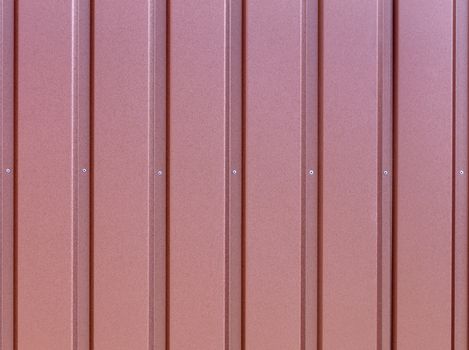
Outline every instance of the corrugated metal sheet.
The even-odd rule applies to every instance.
[[[465,350],[468,346],[468,3],[463,0],[255,0],[145,0],[0,0],[0,171],[0,350],[189,350]]]

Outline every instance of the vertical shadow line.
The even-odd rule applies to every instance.
[[[166,70],[165,78],[166,82],[165,102],[166,106],[166,120],[165,127],[166,139],[165,143],[166,150],[165,169],[166,167],[165,198],[166,207],[165,218],[166,223],[165,242],[165,288],[165,335],[166,339],[165,344],[165,350],[170,350],[170,336],[171,332],[170,321],[170,273],[171,269],[170,262],[170,179],[171,170],[170,168],[171,158],[170,160],[171,130],[170,120],[171,106],[170,102],[171,98],[170,92],[171,82],[171,76],[170,72],[171,64],[171,52],[170,48],[171,32],[171,0],[164,0],[166,3],[166,43],[165,47],[166,53],[166,60],[165,64]]]
[[[241,89],[241,161],[241,174],[242,178],[241,189],[241,346],[242,350],[246,350],[246,297],[247,291],[246,272],[247,268],[246,253],[246,179],[247,171],[246,167],[247,163],[247,146],[246,132],[247,124],[247,110],[246,106],[247,92],[247,59],[248,55],[247,48],[247,0],[239,0],[242,2],[241,17]]]
[[[19,7],[18,0],[14,0],[14,65],[13,69],[14,71],[13,77],[14,85],[13,87],[14,91],[14,108],[13,115],[14,121],[13,160],[14,164],[13,169],[14,169],[13,202],[14,209],[13,216],[13,262],[14,266],[13,279],[13,284],[14,288],[13,293],[13,321],[14,325],[13,334],[13,338],[14,350],[18,350],[18,178],[19,170],[18,147],[18,99],[19,95],[18,86],[19,79],[18,74],[18,68],[19,64],[18,57],[19,49],[18,40],[19,18]]]
[[[300,34],[301,42],[301,75],[300,79],[301,85],[301,108],[300,106],[301,112],[301,163],[300,167],[301,189],[301,265],[301,292],[301,316],[300,344],[301,350],[305,350],[306,344],[306,299],[305,301],[306,293],[306,221],[306,193],[307,189],[306,182],[307,156],[306,127],[308,127],[306,119],[306,102],[307,74],[306,70],[307,58],[306,47],[307,49],[307,28],[306,24],[307,18],[306,13],[307,7],[307,0],[302,0],[301,5],[301,30]]]
[[[230,232],[231,198],[230,191],[231,187],[230,174],[230,137],[231,127],[230,129],[231,117],[230,105],[231,91],[230,86],[231,52],[230,48],[231,44],[231,33],[230,29],[231,21],[231,0],[225,0],[224,27],[224,34],[225,38],[224,43],[224,94],[224,138],[225,136],[224,151],[224,183],[225,187],[224,200],[224,229],[225,247],[224,245],[225,281],[224,289],[225,295],[224,297],[225,301],[224,329],[225,337],[225,350],[230,350],[230,261]]]
[[[392,9],[392,71],[392,133],[393,137],[392,142],[392,204],[392,240],[392,250],[391,254],[392,260],[392,270],[391,274],[392,278],[391,313],[392,322],[391,333],[391,349],[397,350],[397,302],[398,298],[397,291],[397,265],[398,253],[397,249],[398,245],[397,226],[397,212],[398,208],[397,204],[398,186],[398,111],[398,36],[398,16],[399,10],[398,5],[398,0],[393,0]]]
[[[318,235],[317,240],[318,244],[317,251],[317,300],[317,342],[317,350],[323,350],[323,191],[324,151],[324,113],[323,98],[324,66],[323,62],[324,46],[324,5],[323,0],[318,0],[318,185],[317,228]]]
[[[384,43],[384,17],[383,10],[384,12],[383,0],[378,0],[377,4],[378,8],[377,29],[378,54],[377,61],[377,109],[378,113],[377,118],[377,136],[378,140],[377,145],[377,230],[377,316],[377,349],[382,350],[383,304],[383,253],[382,255],[383,247],[383,183],[382,179],[383,167],[383,115],[383,60],[384,51],[383,47]]]
[[[89,346],[90,350],[94,350],[94,174],[95,164],[94,147],[95,143],[94,139],[95,131],[94,99],[95,93],[95,24],[95,0],[90,0],[90,35],[89,39],[90,45],[90,59],[89,63],[90,71],[89,89],[90,93],[90,111],[89,109],[90,121],[89,150],[90,166],[89,199],[90,206],[89,207],[89,286],[90,284],[89,295]]]
[[[452,350],[455,350],[455,329],[456,323],[455,316],[456,318],[455,310],[456,290],[455,292],[456,284],[456,256],[455,258],[456,250],[456,175],[456,151],[457,147],[456,134],[456,44],[457,46],[456,37],[456,0],[452,0],[452,80],[452,155],[452,250],[451,289],[451,346]]]
[[[149,184],[148,193],[148,253],[148,339],[148,346],[149,350],[154,349],[155,345],[154,327],[155,321],[155,236],[156,232],[155,221],[155,200],[156,195],[155,186],[155,169],[154,162],[156,149],[155,140],[157,133],[155,127],[155,115],[156,111],[155,100],[155,39],[155,7],[154,0],[148,0],[148,24],[148,70],[147,74],[148,84],[148,144],[148,180]]]
[[[78,344],[78,274],[79,270],[78,265],[78,252],[79,198],[79,186],[78,182],[79,162],[79,116],[79,41],[79,2],[72,0],[71,5],[71,27],[72,33],[71,54],[72,58],[71,67],[71,106],[72,128],[72,214],[72,310],[72,349],[77,350]]]

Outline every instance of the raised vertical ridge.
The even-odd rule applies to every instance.
[[[378,245],[377,249],[378,257],[378,350],[390,350],[391,344],[391,330],[392,266],[392,169],[392,38],[392,0],[379,0],[378,25],[379,46],[378,59],[378,111],[379,115],[378,148],[378,165],[377,174],[379,182],[378,195]]]
[[[456,112],[455,108],[456,100],[456,77],[455,73],[456,65],[456,47],[455,49],[456,41],[456,13],[455,15],[456,4],[455,0],[452,0],[452,64],[451,68],[452,80],[452,104],[451,108],[452,120],[452,132],[451,136],[452,148],[451,152],[452,162],[451,167],[452,189],[451,228],[452,232],[451,243],[451,303],[451,349],[455,350],[455,331],[456,315],[455,311],[456,307],[455,303],[456,291],[456,259],[455,255],[456,249],[455,241],[456,235],[456,161]]]
[[[90,278],[89,269],[90,240],[89,236],[90,222],[89,218],[90,208],[90,184],[89,180],[90,168],[89,164],[90,150],[89,146],[90,130],[90,88],[89,84],[90,76],[90,0],[81,1],[73,0],[72,5],[72,54],[71,85],[72,91],[71,95],[72,121],[72,170],[73,202],[72,206],[73,214],[72,233],[73,247],[72,280],[73,286],[72,290],[73,298],[72,302],[73,308],[73,350],[88,350],[90,329],[89,314],[90,310],[89,285]]]
[[[18,83],[19,49],[18,38],[19,16],[18,1],[11,0],[13,11],[13,97],[13,166],[14,174],[12,192],[13,190],[13,212],[12,235],[13,257],[12,261],[13,265],[13,283],[12,290],[13,308],[12,312],[13,324],[13,349],[18,350],[18,176],[19,172],[18,149],[18,100],[19,90]]]
[[[317,117],[318,127],[318,138],[317,142],[318,152],[317,158],[318,174],[318,181],[317,186],[318,190],[317,201],[317,350],[323,350],[323,260],[323,188],[324,150],[324,69],[323,63],[324,59],[324,7],[323,0],[318,0],[318,32],[317,36],[318,44],[318,61],[317,72],[318,76],[317,107],[318,119]]]
[[[225,225],[224,229],[225,243],[225,277],[224,294],[225,299],[224,322],[225,342],[224,346],[225,350],[230,350],[230,338],[231,334],[230,329],[231,324],[230,319],[230,312],[231,308],[230,301],[230,245],[231,241],[230,232],[231,224],[230,220],[231,198],[230,183],[231,185],[230,176],[231,178],[230,169],[230,123],[231,119],[230,110],[230,67],[231,63],[230,50],[231,39],[230,35],[231,11],[231,0],[224,0],[225,7],[224,20],[224,70],[224,123],[225,131],[224,158],[225,204],[225,210],[224,215]]]
[[[149,227],[148,230],[149,235],[148,240],[148,281],[149,285],[148,302],[148,350],[155,349],[155,273],[156,269],[155,264],[155,246],[156,226],[155,217],[156,213],[155,208],[155,201],[157,200],[155,186],[155,176],[161,176],[155,168],[157,165],[151,166],[155,159],[155,147],[157,132],[155,126],[155,71],[155,47],[156,43],[155,22],[155,5],[153,0],[148,0],[148,6],[147,10],[148,20],[148,105],[148,126],[149,130],[148,151],[150,167],[148,165],[148,181],[149,185],[148,208],[149,213],[148,220]]]
[[[241,218],[242,214],[241,189],[243,176],[242,161],[242,24],[242,0],[225,0],[225,7],[225,104],[224,108],[225,120],[225,350],[241,350],[241,296],[242,292],[241,261]]]
[[[90,42],[89,49],[89,81],[88,86],[90,94],[89,113],[90,117],[89,134],[90,132],[89,143],[89,165],[90,169],[89,176],[90,176],[89,183],[90,188],[89,195],[90,206],[89,215],[89,223],[88,227],[89,231],[89,284],[89,291],[88,295],[89,299],[89,312],[88,316],[89,322],[89,350],[95,350],[94,341],[94,172],[94,157],[95,159],[94,138],[95,132],[94,127],[95,123],[94,106],[94,100],[95,88],[94,84],[95,76],[94,60],[95,56],[95,0],[89,0],[89,7],[90,11],[89,20],[89,38]]]
[[[302,199],[301,212],[302,227],[301,248],[302,259],[301,266],[302,299],[301,348],[305,350],[317,349],[318,337],[318,268],[317,264],[318,254],[318,217],[317,213],[318,207],[318,83],[318,20],[318,1],[302,0],[301,33],[301,114],[302,159],[301,172],[302,186],[301,195]]]
[[[166,0],[149,0],[149,70],[149,110],[150,134],[149,151],[150,157],[149,176],[150,190],[149,197],[150,209],[149,280],[150,284],[149,295],[149,305],[150,309],[149,316],[149,350],[163,350],[166,346],[166,233],[166,194],[167,172],[166,162],[167,126],[166,115],[167,111],[166,90],[166,77],[167,71],[166,64]]]
[[[71,48],[72,52],[71,57],[71,107],[72,129],[72,170],[71,174],[72,188],[72,272],[72,339],[72,349],[77,350],[78,340],[78,277],[78,219],[79,215],[78,206],[79,195],[78,190],[79,166],[79,145],[78,147],[79,139],[78,135],[79,129],[78,103],[79,99],[77,90],[79,85],[78,78],[78,73],[79,58],[78,60],[79,45],[77,41],[79,36],[78,31],[79,16],[78,13],[78,5],[76,1],[72,0],[71,7],[71,27]]]
[[[384,16],[383,11],[383,0],[377,0],[377,26],[376,31],[378,44],[377,67],[377,116],[378,120],[377,125],[377,167],[376,171],[377,181],[377,254],[377,311],[377,349],[381,349],[382,345],[382,340],[383,330],[382,328],[383,320],[382,304],[383,300],[382,289],[383,273],[382,275],[383,257],[382,251],[383,243],[383,229],[382,225],[383,215],[383,194],[382,196],[383,182],[382,178],[383,172],[383,147],[382,143],[383,135],[383,51],[383,20]]]
[[[453,261],[454,265],[453,298],[453,350],[466,350],[468,346],[468,272],[468,207],[468,72],[468,13],[469,9],[468,2],[464,0],[454,0],[454,18],[453,77],[454,81],[453,92],[454,99],[453,103],[454,115],[454,172],[454,240]]]
[[[165,197],[165,214],[164,218],[166,223],[164,236],[165,242],[165,267],[164,271],[165,275],[165,288],[164,292],[165,304],[165,318],[164,322],[165,326],[165,335],[164,333],[165,343],[163,349],[166,350],[170,350],[170,266],[170,190],[170,149],[170,129],[171,125],[169,121],[170,113],[170,66],[171,62],[170,51],[170,43],[171,25],[170,21],[171,17],[170,4],[170,0],[165,0],[165,11],[161,11],[165,16],[165,36],[166,44],[164,49],[165,59],[165,65],[164,63],[165,73],[164,80],[166,89],[164,99],[166,109],[165,110],[165,130],[166,134],[165,143],[166,154],[164,164],[166,168]]]
[[[14,34],[15,30],[14,11],[14,2],[10,0],[0,0],[0,7],[0,127],[0,246],[0,349],[5,350],[13,350],[14,346],[14,268],[13,264],[14,256],[14,180],[16,170],[14,166],[14,51]]]
[[[241,269],[241,316],[240,314],[241,322],[241,349],[246,350],[246,296],[247,292],[246,277],[246,180],[246,146],[247,140],[246,125],[247,105],[246,107],[247,91],[246,83],[247,79],[247,0],[240,0],[241,4],[241,122],[242,126],[241,131],[241,173],[243,180],[241,184]]]
[[[391,226],[391,244],[392,248],[391,253],[391,342],[391,350],[397,350],[397,260],[398,256],[397,245],[397,199],[398,169],[397,165],[398,153],[398,120],[397,116],[398,96],[398,86],[397,82],[398,74],[398,41],[399,37],[398,22],[399,6],[398,0],[392,0],[392,40],[391,44],[392,52],[392,72],[391,77],[392,81],[391,86],[392,99],[391,103],[392,113],[392,131],[393,135],[392,140],[392,167],[391,190],[392,202],[391,209],[392,213]]]

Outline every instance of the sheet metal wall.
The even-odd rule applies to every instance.
[[[0,236],[0,349],[5,350],[164,350],[417,350],[466,350],[468,346],[468,3],[464,0],[201,0],[0,0],[0,146]]]

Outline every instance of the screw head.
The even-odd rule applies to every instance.
[[[157,176],[162,176],[163,172],[162,170],[158,170],[156,173]]]
[[[462,171],[461,169],[459,172],[460,175],[463,175],[464,173],[463,169]]]
[[[8,174],[12,173],[12,169],[8,168],[4,170],[6,171],[5,172]]]
[[[82,170],[82,173],[86,173],[87,171],[87,169],[86,168],[82,168],[81,172]]]
[[[233,169],[232,172],[233,175],[236,175],[237,174],[237,170],[235,169]]]
[[[314,170],[309,170],[308,174],[309,172],[309,175],[314,175]]]
[[[386,170],[382,173],[386,176],[389,174],[389,171]]]

